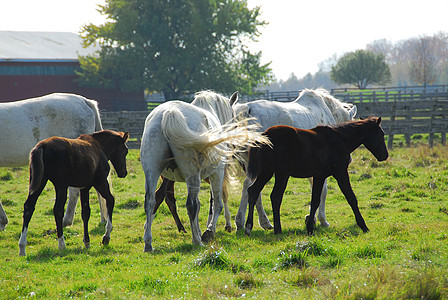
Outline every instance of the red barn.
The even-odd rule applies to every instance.
[[[93,47],[83,48],[81,44],[82,40],[79,35],[67,32],[24,32],[0,31],[0,102],[7,102],[36,97],[56,92],[61,92],[78,94],[98,101],[100,109],[107,110],[147,110],[143,91],[128,93],[124,93],[117,89],[105,89],[80,87],[75,81],[76,75],[74,70],[79,69],[78,55],[86,55],[91,54],[97,49]]]

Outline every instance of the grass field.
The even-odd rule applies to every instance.
[[[214,241],[203,248],[191,245],[191,234],[185,205],[186,195],[185,184],[176,184],[179,214],[189,233],[179,234],[165,203],[161,206],[153,224],[153,253],[143,253],[144,195],[144,177],[138,158],[138,151],[132,150],[128,157],[128,176],[123,180],[112,175],[115,197],[114,226],[109,247],[100,245],[105,226],[100,223],[99,207],[95,193],[91,193],[92,216],[90,221],[91,249],[85,249],[82,240],[82,224],[79,204],[74,225],[64,230],[68,250],[59,253],[52,210],[54,191],[49,183],[38,201],[28,232],[27,257],[18,257],[18,240],[21,232],[23,206],[28,190],[28,168],[12,169],[0,168],[0,197],[10,221],[5,231],[0,232],[0,299],[31,298],[93,298],[130,299],[151,297],[185,299],[249,298],[284,299],[447,299],[448,293],[448,147],[440,145],[431,149],[424,146],[409,148],[394,148],[387,162],[379,163],[364,149],[355,150],[349,170],[353,188],[358,198],[361,212],[370,230],[366,235],[357,227],[352,213],[334,179],[330,179],[327,203],[327,218],[331,225],[328,229],[318,225],[314,236],[307,236],[304,224],[310,198],[309,181],[302,179],[290,179],[281,210],[283,234],[275,236],[272,231],[264,231],[256,223],[250,238],[239,232],[224,232],[224,216],[220,217]],[[201,203],[200,224],[204,231],[208,207],[208,186],[205,182],[200,195]],[[239,204],[240,186],[231,192],[230,207],[232,215],[236,214]],[[269,198],[272,182],[263,189],[264,202],[268,215],[272,219]]]

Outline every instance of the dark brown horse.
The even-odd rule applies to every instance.
[[[319,126],[309,130],[305,130],[287,126],[273,126],[263,133],[272,141],[272,148],[266,145],[250,148],[249,153],[248,177],[256,181],[248,188],[249,200],[249,212],[245,227],[246,234],[250,235],[253,225],[253,215],[255,202],[266,183],[275,175],[275,183],[271,195],[271,200],[274,218],[274,231],[277,235],[282,232],[280,218],[280,208],[284,191],[290,176],[298,178],[304,178],[313,177],[313,181],[310,216],[306,223],[307,232],[312,236],[314,228],[314,216],[318,207],[324,181],[327,177],[332,176],[336,179],[341,190],[346,198],[354,213],[357,224],[364,232],[369,231],[358,207],[358,202],[350,184],[347,168],[350,162],[350,154],[362,144],[380,161],[388,159],[388,153],[384,139],[384,132],[380,126],[381,118],[371,117],[364,120],[350,122],[337,126]]]
[[[59,248],[61,250],[65,249],[65,245],[62,222],[67,195],[67,190],[69,186],[81,188],[82,219],[84,224],[84,243],[87,249],[90,245],[90,240],[88,232],[88,221],[90,217],[89,191],[92,186],[106,199],[107,214],[106,231],[102,241],[105,246],[109,243],[112,229],[112,214],[114,206],[114,198],[110,191],[107,179],[110,169],[109,162],[110,160],[119,178],[123,178],[127,175],[126,162],[128,133],[105,130],[89,134],[85,134],[75,139],[70,139],[59,137],[48,138],[38,143],[30,152],[30,180],[28,197],[24,205],[23,224],[19,245],[19,255],[26,255],[25,250],[27,242],[27,234],[28,226],[36,205],[37,200],[49,180],[53,183],[56,193],[56,198],[53,210],[56,223]]]

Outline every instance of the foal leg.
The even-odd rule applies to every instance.
[[[262,173],[263,174],[259,174],[256,180],[247,190],[248,196],[249,210],[246,223],[245,226],[245,234],[249,236],[250,236],[253,226],[253,219],[254,207],[259,197],[260,193],[265,185],[270,179],[272,177],[273,173],[266,174]]]
[[[38,189],[29,193],[26,202],[24,203],[23,222],[22,230],[19,242],[19,256],[25,256],[26,254],[27,236],[27,232],[30,220],[32,216],[35,209],[36,203],[38,198],[42,192],[48,180],[43,180],[41,184]]]
[[[328,190],[327,185],[327,179],[325,179],[325,180],[320,198],[320,202],[318,210],[318,218],[320,222],[322,227],[328,227],[331,225],[326,221],[325,206],[326,198]],[[309,176],[308,180],[309,179],[311,189],[312,191],[313,183],[313,178]],[[307,221],[310,215],[305,216],[305,223],[307,223]],[[314,222],[316,222],[316,218],[314,218]]]
[[[66,248],[65,242],[63,234],[63,225],[62,223],[64,214],[64,210],[65,204],[67,200],[67,192],[68,186],[57,186],[55,185],[56,194],[56,198],[55,203],[53,208],[53,212],[55,219],[57,232],[58,242],[59,251],[65,250]]]
[[[334,176],[336,179],[340,188],[347,200],[352,209],[353,213],[354,213],[357,225],[364,231],[362,232],[368,232],[369,230],[359,210],[358,203],[357,199],[352,189],[347,171],[343,172],[340,172],[342,173],[335,176]]]
[[[289,177],[289,176],[282,175],[276,174],[275,179],[275,183],[272,191],[270,197],[273,211],[274,223],[274,233],[277,234],[283,233],[282,232],[280,217],[280,208],[282,201],[283,196],[286,188]]]
[[[248,203],[248,188],[251,184],[250,179],[246,178],[243,183],[242,195],[238,212],[235,218],[235,223],[238,230],[243,229],[244,220],[245,220],[246,211]],[[261,195],[259,195],[256,202],[256,206],[259,217],[259,223],[262,228],[266,230],[269,230],[274,228],[270,222],[264,210],[261,199]]]
[[[90,241],[88,229],[88,224],[90,216],[91,211],[89,203],[89,189],[82,189],[80,192],[81,207],[82,221],[83,219],[84,235],[83,241],[84,243],[86,248],[90,248]]]
[[[314,220],[316,211],[318,207],[320,202],[320,198],[325,178],[313,178],[312,194],[311,201],[310,215],[308,219],[307,218],[306,226],[308,234],[311,235],[313,234],[314,226],[315,221]]]
[[[176,200],[174,196],[174,181],[167,179],[162,177],[163,179],[162,183],[155,193],[156,203],[154,210],[154,215],[164,199],[176,223],[179,232],[186,232],[186,231],[177,213]]]

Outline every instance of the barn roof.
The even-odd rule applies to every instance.
[[[69,32],[35,32],[13,31],[0,31],[0,61],[11,60],[21,60],[25,61],[40,60],[78,60],[78,55],[88,55],[93,53],[97,48],[94,47],[82,48],[82,38],[77,34]]]

